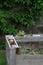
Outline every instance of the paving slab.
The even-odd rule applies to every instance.
[[[43,65],[43,55],[17,55],[16,58],[16,65]]]

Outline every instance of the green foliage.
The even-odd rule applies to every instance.
[[[25,4],[25,3],[29,4],[30,2],[30,0],[15,0],[15,2],[21,3]]]
[[[6,25],[0,26],[1,31],[3,31],[2,34],[11,34],[15,35],[16,34],[16,30],[14,25],[9,24],[7,27],[7,25],[5,26]]]
[[[25,32],[23,31],[19,31],[16,36],[21,36],[25,35]]]
[[[5,62],[6,58],[6,55],[4,50],[0,50],[0,65],[6,65],[6,60]]]
[[[5,43],[6,42],[2,41],[0,43],[0,50],[3,50],[1,49],[5,50],[6,46],[5,47]]]
[[[31,27],[35,25],[35,21],[38,19],[39,19],[43,17],[43,0],[2,0],[4,1],[1,0],[0,3],[0,29],[3,33],[12,34],[12,33],[15,34],[17,30],[16,25],[14,25],[15,23],[19,25],[19,24],[22,25],[26,26]],[[12,19],[12,21],[8,24],[7,25],[8,21],[9,17],[11,21]],[[11,26],[11,22],[13,23]],[[13,30],[12,31],[12,29],[13,29]]]
[[[40,49],[39,49],[35,51],[37,55],[38,54],[43,54],[43,48],[42,48]]]

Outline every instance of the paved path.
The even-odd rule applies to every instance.
[[[18,55],[16,59],[16,65],[43,65],[43,55]]]

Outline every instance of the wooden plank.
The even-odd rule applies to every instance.
[[[16,41],[19,42],[39,42],[43,41],[43,34],[39,34],[41,35],[37,35],[27,36],[23,36],[15,37]]]

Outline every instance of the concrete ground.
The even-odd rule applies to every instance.
[[[17,55],[16,58],[16,65],[43,65],[43,55]]]

